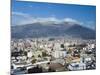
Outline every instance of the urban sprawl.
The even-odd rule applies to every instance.
[[[11,73],[12,75],[21,74],[37,73],[54,72],[69,71],[86,70],[91,70],[96,68],[96,45],[95,40],[91,40],[75,39],[56,38],[28,38],[26,39],[12,39],[11,42]]]

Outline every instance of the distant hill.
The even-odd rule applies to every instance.
[[[68,36],[75,38],[90,39],[95,39],[96,37],[95,38],[96,33],[95,30],[90,29],[82,26],[78,24],[73,24],[66,22],[67,23],[62,23],[58,24],[54,23],[48,23],[44,24],[43,22],[43,24],[39,23],[36,23],[23,25],[16,26],[18,25],[12,26],[11,27],[11,37],[14,38],[18,38],[16,39],[23,38],[29,38],[44,37],[52,37],[53,36],[54,37],[63,36],[67,37]]]

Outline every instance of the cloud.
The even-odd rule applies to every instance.
[[[60,23],[60,20],[55,17],[48,17],[44,18],[36,18],[37,21],[35,21],[46,25],[47,24],[58,23],[56,24]]]
[[[48,17],[43,18],[39,17],[36,18],[31,16],[31,15],[20,12],[12,12],[12,25],[22,25],[26,24],[37,23],[37,22],[42,24],[45,25],[54,24],[52,23],[56,24],[65,23],[66,22],[70,24],[70,25],[79,24],[80,24],[81,26],[82,22],[80,22],[74,19],[70,18],[59,19],[54,16]]]
[[[24,18],[29,18],[32,17],[28,14],[27,14],[20,12],[12,12],[12,15],[16,15],[26,17]]]
[[[94,30],[95,30],[96,26],[96,22],[94,21],[88,21],[83,24],[86,25],[86,27],[90,28]]]
[[[73,25],[78,24],[84,26],[88,28],[96,30],[95,29],[96,22],[94,21],[90,21],[84,22],[84,23],[77,20],[76,19],[68,18],[59,19],[54,16],[48,17],[43,18],[39,17],[36,18],[31,16],[31,15],[25,13],[19,12],[12,12],[12,26],[15,25],[22,25],[34,23],[38,23],[37,22],[42,24],[43,25],[53,25],[58,24],[67,23],[70,25]],[[66,24],[66,25],[67,25],[68,24]]]
[[[65,18],[64,20],[65,22],[69,22],[71,24],[77,24],[82,25],[84,23],[77,21],[79,20],[77,20],[70,18]]]
[[[31,17],[31,15],[19,12],[12,12],[12,25],[21,25],[31,23],[34,21],[33,17]]]
[[[48,24],[46,25],[54,23],[55,24],[59,24],[67,22],[68,23],[72,25],[75,24],[81,24],[79,25],[83,24],[83,23],[71,18],[57,19],[59,18],[53,17],[48,17],[44,18],[35,18],[35,21],[33,22],[38,22],[42,24]]]

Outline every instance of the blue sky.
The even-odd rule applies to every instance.
[[[95,29],[96,15],[96,7],[94,6],[78,5],[64,4],[49,3],[33,2],[26,2],[20,1],[22,2],[18,1],[14,1],[14,0],[12,2],[12,12],[17,13],[15,14],[19,13],[22,14],[23,12],[23,16],[25,14],[27,14],[26,17],[31,16],[31,18],[34,17],[34,18],[37,17],[45,18],[50,17],[55,17],[59,19],[70,18],[78,21],[83,23],[83,26],[89,27],[90,28]],[[17,18],[18,16],[15,17],[14,15],[14,18]],[[20,19],[24,19],[22,18],[20,17]],[[16,21],[18,20],[13,20]]]

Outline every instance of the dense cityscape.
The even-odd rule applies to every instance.
[[[96,45],[95,40],[90,40],[76,39],[58,38],[28,38],[26,39],[12,39],[11,44],[11,73],[12,75],[21,74],[37,73],[52,72],[69,71],[86,70],[91,70],[96,68]]]
[[[94,6],[83,5],[67,4],[54,3],[38,2],[32,2],[20,1],[12,0],[11,17],[11,75],[27,74],[40,73],[59,72],[66,71],[64,72],[71,71],[88,70],[92,70],[96,69],[96,7]]]

